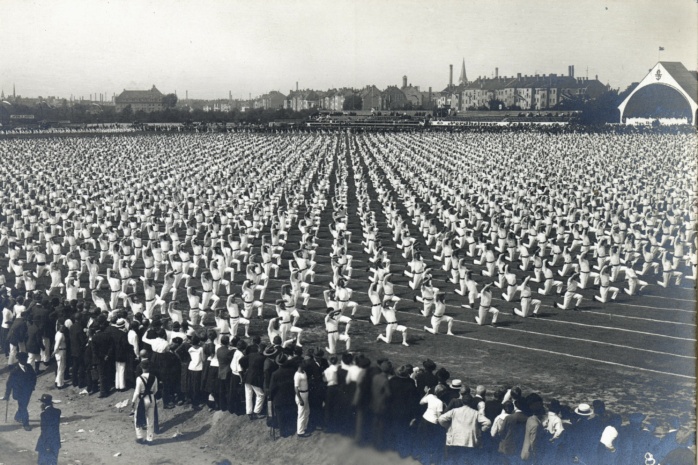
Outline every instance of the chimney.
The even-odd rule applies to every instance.
[[[499,76],[498,71],[498,67],[496,67],[495,70],[495,77],[498,78]]]
[[[188,90],[185,90],[185,100],[189,101],[188,100]]]
[[[598,75],[595,75],[595,80],[599,81],[598,80]]]
[[[298,81],[296,81],[296,93],[298,90]]]
[[[407,76],[405,76],[407,75],[403,76],[403,86],[401,87],[406,88],[407,86]]]
[[[520,82],[522,78],[522,74],[521,73],[517,73],[517,78]]]
[[[574,78],[574,65],[570,65],[568,68],[568,76]]]
[[[453,66],[451,63],[449,66],[450,69],[449,74],[449,86],[450,88],[453,84]]]

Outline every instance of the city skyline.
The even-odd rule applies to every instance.
[[[286,94],[299,82],[299,87],[326,90],[331,88],[400,85],[405,74],[411,84],[440,91],[448,84],[448,66],[453,64],[456,82],[464,58],[469,79],[493,75],[496,67],[500,75],[566,73],[567,65],[575,65],[577,76],[595,77],[621,90],[642,77],[657,61],[660,46],[662,61],[682,61],[688,69],[697,69],[698,37],[695,22],[698,3],[676,0],[662,3],[644,0],[634,2],[586,0],[576,2],[540,0],[524,2],[511,0],[448,2],[424,2],[405,0],[378,3],[338,1],[328,5],[315,0],[270,1],[261,3],[245,1],[204,2],[124,1],[116,3],[69,0],[60,2],[0,0],[0,24],[6,40],[0,54],[0,86],[7,96],[15,84],[19,95],[30,97],[51,95],[66,98],[107,92],[108,99],[125,89],[148,89],[154,84],[164,93],[176,92],[181,100],[187,90],[191,99],[228,98],[244,99],[276,90]]]

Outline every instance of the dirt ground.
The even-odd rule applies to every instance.
[[[464,301],[445,280],[446,273],[438,269],[433,272],[437,285],[448,292],[448,314],[454,318],[454,337],[424,333],[423,326],[430,323],[420,313],[421,304],[413,302],[414,291],[407,287],[408,279],[400,274],[407,262],[395,246],[377,200],[372,203],[381,229],[381,238],[392,259],[397,295],[403,299],[398,306],[400,323],[408,327],[408,347],[374,342],[377,334],[385,328],[369,323],[366,291],[368,258],[361,245],[361,228],[350,193],[349,228],[354,238],[349,248],[354,258],[354,270],[349,286],[354,289],[354,298],[360,305],[352,331],[352,351],[363,351],[372,359],[387,357],[397,366],[404,363],[419,365],[428,357],[449,370],[452,378],[459,378],[470,385],[484,384],[490,392],[500,386],[520,385],[524,392],[538,391],[546,401],[554,397],[572,406],[602,398],[610,411],[625,415],[639,411],[660,424],[660,433],[668,417],[679,416],[686,428],[695,428],[695,293],[692,280],[670,290],[652,286],[641,296],[628,297],[621,293],[617,302],[602,305],[592,300],[596,289],[583,290],[584,300],[580,313],[553,309],[553,297],[544,297],[540,319],[523,319],[510,314],[516,304],[494,299],[501,313],[497,327],[475,325],[473,318],[476,312],[459,307]],[[141,464],[156,465],[211,464],[376,464],[415,464],[392,453],[378,453],[368,448],[356,448],[348,438],[316,432],[309,438],[272,439],[263,420],[254,421],[219,412],[195,411],[186,406],[160,411],[160,433],[151,447],[136,445],[132,416],[113,407],[133,394],[113,392],[108,398],[80,395],[75,388],[55,389],[51,367],[41,373],[30,407],[31,433],[12,421],[14,404],[10,404],[9,423],[0,423],[0,464],[17,465],[36,463],[34,448],[38,435],[39,398],[42,393],[52,393],[62,411],[61,435],[64,442],[59,461],[61,465]],[[307,311],[300,312],[305,347],[325,347],[323,292],[333,273],[329,263],[331,209],[329,205],[323,214],[317,252],[317,281],[309,288],[312,297]],[[273,305],[282,284],[288,282],[288,270],[284,266],[278,279],[271,279],[265,300],[265,318],[273,316]],[[266,321],[253,320],[250,333],[266,336]],[[295,248],[300,236],[296,227],[289,233],[289,243]],[[0,386],[4,386],[8,370],[0,369]],[[439,269],[441,262],[432,262],[429,253],[426,261]],[[234,281],[239,286],[245,273],[239,273]],[[287,246],[283,261],[290,257],[291,246]],[[133,271],[137,277],[142,269],[142,262]],[[6,258],[0,258],[0,266],[6,267]],[[414,229],[413,236],[424,242]]]

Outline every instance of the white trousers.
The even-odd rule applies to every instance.
[[[245,383],[246,414],[250,415],[251,413],[260,414],[263,408],[265,396],[262,388]]]
[[[116,362],[115,385],[115,389],[126,389],[125,377],[125,373],[126,363],[124,362]]]
[[[66,354],[66,349],[60,349],[54,353],[57,364],[57,368],[55,382],[58,387],[63,387],[65,381],[64,380],[65,370],[67,365]]]
[[[154,405],[151,401],[149,397],[145,397],[143,400],[145,408],[145,413],[147,422],[146,435],[146,440],[149,442],[153,441],[154,431]],[[137,417],[134,413],[134,423],[136,434],[137,439],[143,439],[143,429],[141,429],[136,426]]]
[[[298,408],[297,421],[297,434],[301,435],[305,434],[307,427],[309,419],[310,408],[308,398],[308,393],[307,392],[303,393],[300,393],[300,396],[303,401],[303,405],[301,406],[298,400],[298,396],[296,396],[296,403]]]

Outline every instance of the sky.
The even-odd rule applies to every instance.
[[[414,86],[441,90],[448,84],[449,64],[454,64],[454,82],[458,80],[463,59],[469,79],[493,75],[497,66],[500,75],[566,73],[569,65],[574,65],[576,76],[596,77],[614,88],[625,89],[630,83],[639,81],[658,60],[658,48],[662,46],[661,61],[681,61],[689,69],[698,69],[698,2],[694,0],[222,0],[0,0],[0,89],[27,97],[110,95],[126,89],[148,89],[154,85],[162,92],[203,99],[254,97],[275,89],[286,94],[298,83],[299,87],[325,90],[329,88],[400,85],[404,74]]]

